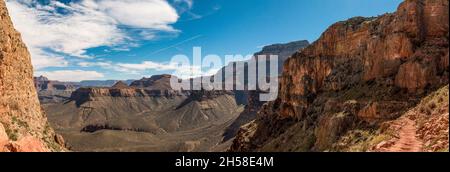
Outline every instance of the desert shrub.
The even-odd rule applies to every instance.
[[[435,102],[430,102],[428,106],[430,109],[431,110],[437,109],[436,108],[437,106]]]
[[[18,131],[16,130],[11,130],[10,128],[6,128],[5,130],[7,135],[8,135],[9,139],[13,141],[17,141],[18,139]]]

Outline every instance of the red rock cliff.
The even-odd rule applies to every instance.
[[[396,13],[384,15],[377,18],[354,18],[347,21],[334,24],[315,43],[286,62],[281,85],[281,101],[288,106],[293,106],[293,111],[298,104],[292,97],[304,96],[310,93],[316,93],[320,91],[336,91],[354,84],[371,80],[390,81],[389,85],[394,85],[414,93],[428,86],[447,82],[447,74],[443,75],[448,68],[448,0],[407,0],[401,4]],[[290,116],[299,113],[295,112],[282,115]]]
[[[0,151],[22,151],[26,152],[35,151],[55,151],[64,149],[54,140],[62,141],[55,135],[53,130],[49,127],[46,116],[41,109],[33,81],[33,69],[31,64],[30,55],[21,39],[21,35],[15,30],[8,14],[4,1],[0,0]]]
[[[366,121],[394,119],[397,113],[406,107],[424,92],[428,92],[448,83],[448,61],[449,55],[448,36],[448,0],[405,0],[394,14],[386,14],[375,18],[366,18],[358,17],[334,24],[324,32],[320,38],[310,46],[295,54],[285,62],[283,74],[280,80],[280,91],[278,99],[274,102],[266,104],[259,114],[259,119],[253,124],[242,130],[231,150],[238,151],[252,151],[267,147],[270,141],[278,137],[292,125],[298,125],[304,134],[301,139],[310,137],[312,141],[302,150],[323,150],[342,132],[351,127],[359,120]],[[247,131],[257,126],[257,131]],[[265,150],[279,150],[271,148]]]

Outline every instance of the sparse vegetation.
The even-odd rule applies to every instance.
[[[53,151],[58,152],[63,151],[62,147],[56,143],[52,137],[47,136],[44,138],[43,139],[48,148]]]
[[[18,126],[21,127],[26,128],[24,129],[29,129],[29,127],[28,123],[16,117],[12,117],[12,122],[13,124]]]
[[[422,100],[417,106],[419,113],[413,115],[416,120],[419,134],[424,143],[423,150],[427,151],[448,152],[448,117],[449,95],[449,87],[448,85],[444,87],[424,98]]]
[[[19,134],[18,136],[18,130],[16,129],[13,130],[7,127],[5,130],[10,140],[15,141],[19,140],[18,139]]]
[[[49,135],[50,133],[51,128],[49,124],[50,123],[46,123],[45,127],[43,133],[44,131],[44,135]]]
[[[388,134],[384,133],[374,129],[356,129],[354,130],[348,131],[345,135],[341,137],[335,145],[334,147],[335,151],[344,152],[364,152],[368,151],[373,147],[377,145],[383,141],[389,140],[393,137]]]
[[[437,111],[446,107],[448,108],[449,102],[449,87],[448,85],[444,87],[424,98],[422,100],[417,106],[418,109],[420,113],[425,114],[428,116],[431,115]],[[426,118],[420,118],[418,121],[418,128],[422,127],[425,122]]]
[[[424,106],[428,105],[431,106],[431,104],[438,105],[440,105],[447,102],[448,104],[449,100],[448,98],[449,94],[449,87],[448,85],[444,87],[426,97],[420,102],[419,106]]]

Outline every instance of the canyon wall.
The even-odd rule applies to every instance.
[[[46,116],[41,109],[35,87],[33,81],[33,68],[31,64],[30,55],[25,45],[22,41],[20,33],[15,30],[11,21],[4,1],[0,0],[0,151],[22,151],[26,152],[35,151],[56,151],[63,150],[62,146],[63,142],[61,138],[57,136],[48,124]]]
[[[281,81],[280,96],[281,106],[287,107],[287,111],[293,111],[294,113],[282,113],[281,116],[293,116],[300,117],[303,113],[296,111],[300,105],[295,97],[303,97],[323,91],[338,91],[356,84],[373,80],[377,80],[387,85],[405,89],[412,93],[416,93],[430,85],[438,85],[447,82],[448,68],[448,24],[448,0],[428,0],[424,1],[414,0],[408,0],[401,4],[396,13],[382,16],[378,18],[354,18],[347,21],[336,23],[325,32],[318,41],[286,62],[284,72]]]
[[[318,151],[329,150],[333,148],[333,143],[344,133],[355,128],[366,126],[375,128],[379,122],[398,118],[401,112],[417,103],[418,99],[428,93],[448,84],[448,60],[449,56],[448,41],[448,0],[406,0],[399,7],[395,13],[369,18],[357,17],[334,24],[324,32],[320,38],[310,46],[295,54],[285,62],[282,76],[280,80],[280,89],[279,96],[276,101],[265,104],[258,114],[258,119],[241,130],[230,151]]]
[[[256,119],[256,113],[262,106],[266,102],[260,101],[260,94],[266,94],[266,92],[259,90],[238,90],[234,91],[237,100],[243,104],[246,104],[245,109],[227,130],[224,134],[224,138],[223,141],[227,141],[233,139],[236,135],[242,125],[246,124]],[[283,66],[284,62],[288,59],[295,53],[301,50],[309,45],[309,42],[306,40],[297,41],[281,44],[276,44],[264,46],[261,51],[255,53],[254,56],[257,57],[261,55],[268,57],[272,55],[278,55],[278,75],[282,75]],[[235,64],[235,69],[233,74],[235,74],[237,79],[244,76],[253,77],[248,75],[248,67],[245,66],[245,64],[250,65],[258,65],[256,64],[251,64],[253,61],[243,61],[239,62],[231,63],[220,71],[217,73],[220,73],[227,68],[231,67]],[[247,81],[245,78],[244,81],[245,85],[248,85]],[[240,80],[236,79],[236,84]]]
[[[77,83],[71,82],[62,82],[49,80],[49,79],[43,76],[39,76],[41,77],[35,77],[33,78],[37,93],[38,93],[39,102],[43,105],[46,104],[62,102],[68,99],[73,91],[74,91],[81,86]]]

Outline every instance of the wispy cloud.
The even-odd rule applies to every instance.
[[[139,46],[138,41],[158,39],[159,34],[166,33],[177,34],[181,32],[171,26],[179,20],[181,14],[185,14],[195,18],[199,18],[203,16],[195,14],[190,11],[194,5],[194,0],[81,0],[68,3],[62,3],[58,1],[49,1],[45,5],[31,0],[5,0],[16,28],[20,31],[32,55],[33,64],[37,70],[36,75],[44,75],[54,80],[67,81],[74,81],[100,79],[105,77],[104,73],[98,72],[101,68],[103,72],[112,71],[143,76],[151,71],[170,73],[177,73],[180,78],[194,77],[214,74],[220,69],[203,69],[198,66],[180,66],[166,62],[143,61],[139,63],[120,63],[97,58],[101,56],[97,54],[90,55],[86,52],[91,48],[106,46],[105,53],[110,53],[114,51],[128,51],[132,48]],[[155,55],[172,48],[177,49],[182,45],[203,36],[197,35],[169,46],[150,53],[150,55]],[[46,71],[48,67],[68,67],[66,66],[76,67],[82,70],[66,70]]]
[[[180,14],[184,14],[183,13],[188,11],[193,8],[194,2],[193,0],[173,0],[173,2]]]
[[[77,64],[81,67],[100,67],[107,68],[112,67],[112,62],[80,62]]]
[[[144,61],[141,63],[134,64],[132,63],[120,63],[116,65],[115,69],[117,69],[123,71],[130,71],[134,73],[139,73],[144,72],[150,70],[170,72],[180,78],[191,78],[203,76],[210,76],[216,74],[216,72],[220,70],[220,68],[203,68],[200,66],[179,66],[178,64],[174,63],[164,62],[166,63],[160,63],[149,61]]]
[[[84,68],[91,67],[99,67],[103,69],[107,69],[119,72],[136,75],[144,76],[150,71],[164,72],[170,74],[174,74],[181,78],[188,78],[204,76],[208,76],[216,74],[216,72],[220,70],[220,68],[203,68],[200,66],[180,66],[175,63],[166,62],[162,62],[144,61],[140,63],[114,63],[110,61],[103,61],[101,62],[79,62],[77,65]]]
[[[191,37],[187,39],[174,44],[167,47],[162,48],[155,51],[151,53],[150,54],[150,55],[154,55],[162,52],[172,48],[175,48],[186,43],[197,39],[202,37],[202,35],[198,35]]]

